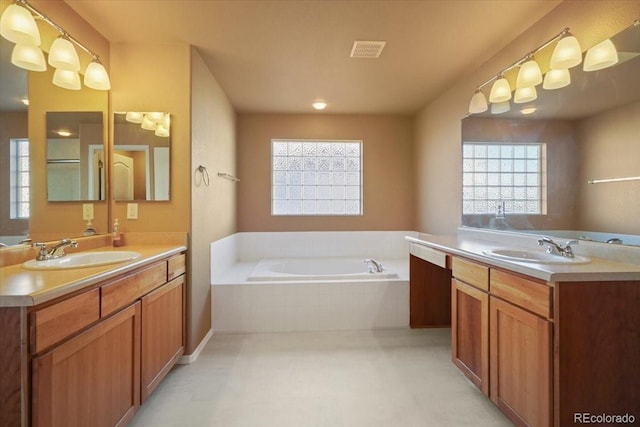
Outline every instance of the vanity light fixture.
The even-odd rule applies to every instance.
[[[56,132],[59,136],[66,137],[67,137],[71,136],[71,132],[67,130],[61,129]]]
[[[484,86],[493,83],[488,101],[492,103],[491,113],[496,114],[508,111],[508,101],[512,98],[511,87],[505,77],[506,73],[517,67],[520,67],[516,80],[516,103],[523,103],[536,99],[537,95],[534,87],[542,82],[545,89],[556,89],[570,84],[570,78],[566,69],[581,62],[581,51],[576,39],[569,32],[569,28],[565,28],[555,36],[503,70],[477,87],[469,106],[469,114],[482,113],[488,109],[482,107],[480,95]],[[539,52],[555,42],[559,42],[554,49],[557,58],[561,58],[565,62],[556,62],[556,67],[552,64],[550,73],[543,79],[539,64],[534,60],[534,56]],[[577,45],[579,62],[575,63],[575,58],[572,53]],[[525,88],[533,88],[533,90],[519,90]],[[501,104],[494,108],[493,104]],[[562,47],[558,47],[562,41]]]
[[[142,123],[144,117],[143,113],[139,112],[135,112],[129,111],[131,112],[127,112],[125,117],[126,121],[133,123],[139,124]]]
[[[27,106],[29,105],[29,99],[26,97],[20,99],[20,102]]]
[[[158,123],[162,121],[164,117],[164,113],[162,112],[148,112],[146,115],[147,118],[151,121],[155,123]]]
[[[78,90],[80,81],[77,73],[80,69],[80,61],[74,45],[78,47],[92,57],[92,61],[88,66],[85,72],[84,82],[87,87],[98,90],[110,90],[110,84],[109,76],[96,54],[70,35],[60,26],[29,4],[27,0],[15,0],[15,3],[7,7],[0,18],[0,35],[10,41],[16,43],[12,57],[12,64],[33,71],[46,71],[46,66],[40,58],[44,58],[40,48],[41,40],[39,31],[33,15],[54,28],[61,35],[52,44],[49,51],[48,63],[57,69],[54,74],[54,84],[69,89]],[[70,74],[57,71],[66,71],[75,72],[77,79]],[[28,49],[24,46],[32,46]]]
[[[156,127],[155,131],[155,135],[161,137],[169,137],[169,130],[162,125],[163,124],[158,124]]]
[[[533,113],[537,110],[536,107],[527,107],[520,110],[521,114],[526,115],[532,114]]]
[[[141,126],[143,129],[148,130],[155,131],[156,127],[156,122],[150,119],[148,114],[145,114],[145,115],[142,121]]]
[[[491,106],[491,114],[501,114],[510,111],[511,107],[509,101],[503,101],[505,102],[492,103]]]
[[[619,60],[617,51],[613,43],[609,38],[587,50],[583,66],[583,70],[587,72],[600,70],[617,64]]]

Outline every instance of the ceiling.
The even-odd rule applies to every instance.
[[[71,7],[112,43],[187,43],[195,46],[238,112],[310,112],[313,100],[322,99],[328,103],[327,113],[380,113],[411,114],[418,111],[452,83],[493,55],[561,2],[557,0],[483,0],[367,1],[333,0],[329,1],[213,0],[64,0]],[[383,40],[387,43],[379,59],[349,59],[350,48],[355,40]]]

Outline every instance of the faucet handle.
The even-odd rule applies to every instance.
[[[575,245],[579,244],[579,241],[577,240],[572,239],[572,240],[567,241],[565,244],[565,246],[569,247],[571,245]]]
[[[39,252],[37,257],[36,259],[40,261],[42,260],[46,260],[48,257],[47,249],[46,247],[46,243],[38,242],[34,242],[36,243],[32,243],[32,247],[37,248],[39,248]]]

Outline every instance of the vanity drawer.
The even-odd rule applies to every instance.
[[[86,327],[100,318],[100,294],[99,289],[94,289],[39,310],[32,312],[30,322],[31,331],[30,335],[31,339],[30,347],[32,353],[38,353],[56,343]]]
[[[498,270],[492,269],[490,282],[491,294],[506,301],[546,318],[551,318],[552,302],[552,288],[546,284],[502,271]]]
[[[186,254],[181,254],[171,257],[168,261],[168,265],[167,282],[185,273],[186,271]]]
[[[452,263],[452,273],[455,278],[485,291],[489,291],[489,268],[485,266],[456,257],[454,257]]]
[[[166,282],[167,274],[167,262],[165,261],[153,265],[130,275],[125,276],[101,287],[101,315],[104,316],[130,304],[139,298]]]

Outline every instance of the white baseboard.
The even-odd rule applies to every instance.
[[[177,363],[178,364],[190,364],[195,362],[201,352],[209,341],[213,334],[213,330],[210,329],[196,348],[191,354],[181,356]]]

